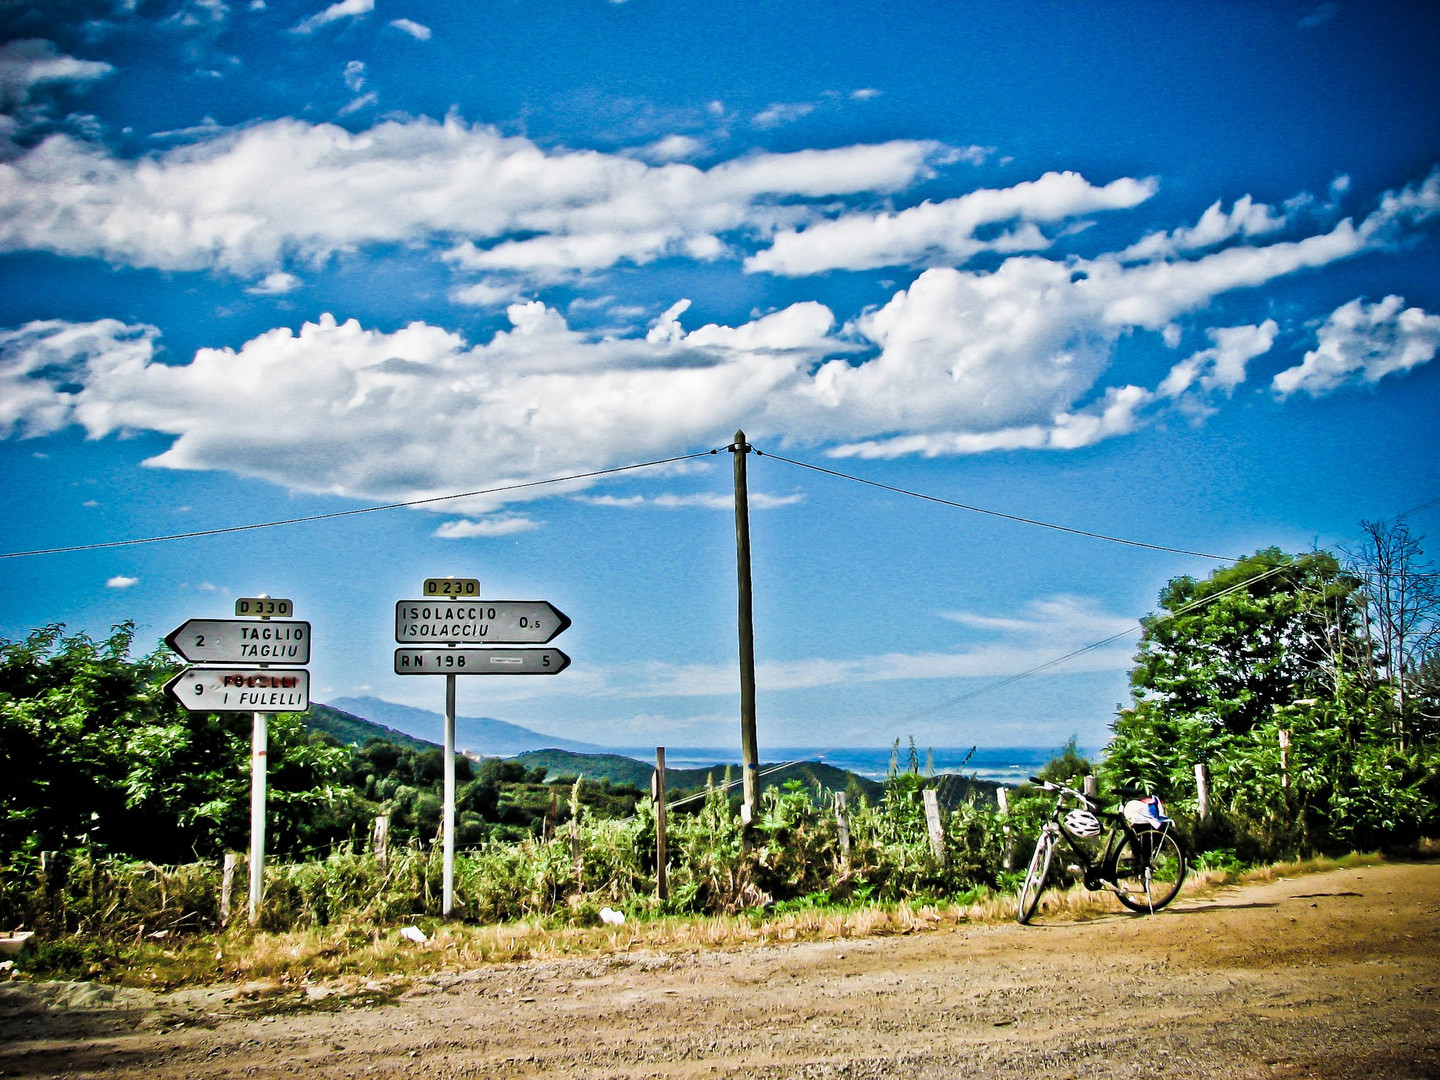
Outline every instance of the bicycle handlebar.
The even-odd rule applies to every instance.
[[[1076,799],[1085,807],[1097,808],[1101,805],[1099,799],[1088,795],[1066,785],[1044,780],[1038,777],[1032,776],[1030,781],[1045,790],[1058,792],[1063,796],[1068,795]]]

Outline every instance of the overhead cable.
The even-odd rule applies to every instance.
[[[1226,562],[1239,561],[1233,557],[1138,541],[984,508],[891,485],[771,453],[757,451],[760,456],[771,458],[802,468],[898,494],[985,515],[1075,535],[1083,536],[1129,546]]]
[[[700,452],[540,480],[504,485],[464,492],[382,504],[312,515],[174,534],[14,552],[0,553],[0,559],[69,553],[213,536],[336,519],[402,508],[415,507],[468,498],[496,494],[637,470],[717,454],[719,449]]]

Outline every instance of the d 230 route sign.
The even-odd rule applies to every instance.
[[[291,665],[305,665],[310,659],[311,626],[309,622],[289,620],[190,619],[165,638],[166,644],[186,660],[195,663],[245,663]]]
[[[309,708],[309,671],[302,669],[272,669],[205,667],[186,669],[167,683],[165,689],[188,711],[213,712],[301,712]]]
[[[570,626],[571,620],[547,601],[493,601],[432,599],[428,600],[403,600],[396,603],[396,643],[403,644],[547,644]]]
[[[557,674],[571,664],[570,657],[558,649],[443,649],[401,648],[394,651],[394,672],[400,675],[468,674],[473,675],[536,675]]]

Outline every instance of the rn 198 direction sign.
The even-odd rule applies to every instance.
[[[571,620],[547,601],[465,600],[428,599],[399,601],[396,605],[396,642],[400,644],[547,644],[571,625]]]
[[[526,649],[398,648],[394,655],[394,672],[399,675],[458,674],[523,675],[530,674],[556,674],[568,667],[571,661],[568,655],[556,648]]]

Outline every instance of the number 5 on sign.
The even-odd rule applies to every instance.
[[[400,675],[446,674],[451,675],[544,675],[557,674],[569,666],[571,659],[559,649],[447,649],[399,648],[394,653],[394,672]]]

